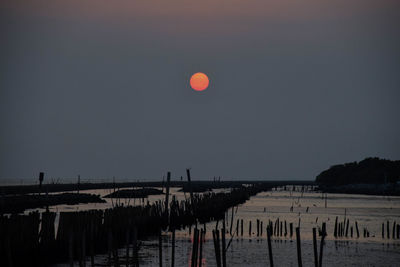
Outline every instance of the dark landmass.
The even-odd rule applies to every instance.
[[[0,195],[15,195],[22,194],[37,193],[46,191],[50,193],[53,192],[62,192],[82,190],[103,189],[141,187],[162,187],[166,185],[166,182],[160,181],[155,181],[151,182],[135,182],[113,183],[83,183],[79,184],[75,183],[61,184],[44,184],[42,189],[40,189],[39,185],[10,185],[0,186]],[[192,187],[201,186],[209,188],[238,188],[244,184],[259,185],[267,185],[272,187],[290,185],[313,185],[316,183],[310,180],[306,181],[295,180],[279,181],[242,180],[232,181],[205,181],[192,181]],[[170,187],[183,187],[188,185],[188,181],[176,181],[172,180],[170,183]]]
[[[191,188],[190,190],[190,186],[187,183],[182,186],[182,189],[178,190],[181,192],[190,192],[191,189],[194,193],[198,193],[210,191],[213,189],[235,188],[241,188],[242,186],[242,184],[236,184],[232,183],[231,185],[227,187],[227,184],[222,182],[213,182],[211,183],[202,183],[204,184],[196,183],[192,184]]]
[[[105,196],[103,197],[106,198],[145,198],[149,196],[150,195],[158,195],[163,194],[163,191],[158,189],[152,188],[143,188],[141,189],[126,189],[118,190],[112,193]]]
[[[354,184],[382,184],[395,183],[400,180],[400,161],[394,161],[376,158],[367,158],[359,162],[354,162],[337,165],[330,167],[329,169],[322,172],[316,177],[316,183],[323,188],[334,188],[331,186],[338,186]]]
[[[64,193],[60,194],[51,194],[47,195],[43,194],[39,195],[24,195],[0,196],[0,214],[15,213],[20,213],[27,209],[41,208],[45,208],[47,206],[59,205],[61,204],[74,205],[84,203],[104,203],[106,200],[101,199],[99,195],[89,194]]]

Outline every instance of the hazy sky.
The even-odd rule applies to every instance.
[[[0,183],[34,178],[41,170],[49,177],[109,178],[158,179],[170,169],[174,177],[185,175],[185,168],[191,167],[193,179],[207,179],[221,175],[226,179],[314,179],[317,174],[331,165],[375,156],[400,160],[400,2],[396,0],[205,0],[201,1],[165,0],[27,1],[6,0],[0,2]],[[199,70],[210,76],[210,86],[205,92],[196,92],[189,87],[190,76]]]

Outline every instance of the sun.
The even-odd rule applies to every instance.
[[[191,76],[190,83],[191,87],[196,91],[202,91],[208,88],[209,84],[209,79],[206,74],[205,74],[201,72],[197,72]]]

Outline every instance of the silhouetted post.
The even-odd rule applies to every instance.
[[[77,189],[77,194],[79,194],[80,190],[80,175],[78,175]]]
[[[258,218],[256,222],[257,224],[257,237],[259,237],[259,231],[260,223]]]
[[[348,233],[349,223],[349,219],[347,219],[346,229],[345,233],[346,239],[348,237]]]
[[[260,236],[264,235],[263,234],[263,221],[261,221],[260,224]]]
[[[41,194],[42,190],[42,185],[44,178],[44,172],[40,172],[39,175],[39,195]]]
[[[234,206],[232,206],[231,222],[230,227],[230,234],[232,237],[232,229],[233,225],[234,213]]]
[[[217,267],[221,267],[221,260],[220,253],[219,234],[219,230],[213,230],[212,232],[213,236],[215,252]]]
[[[356,220],[355,222],[356,230],[357,234],[357,238],[359,238],[359,233],[358,224]]]
[[[198,266],[201,267],[202,267],[202,255],[203,245],[204,235],[205,233],[203,229],[201,229],[200,236],[200,241],[199,256],[199,262]]]
[[[285,238],[287,235],[287,230],[286,219],[285,222]]]
[[[326,229],[326,223],[323,223],[322,226],[322,234],[320,246],[319,264],[319,267],[322,267],[323,248],[325,238],[327,234]]]
[[[138,254],[137,237],[137,229],[136,224],[133,229],[133,258],[134,266],[139,266],[138,259]]]
[[[221,231],[222,247],[222,266],[225,267],[226,267],[226,244],[225,235],[226,231],[225,226],[225,217],[224,215],[223,222],[223,226]]]
[[[159,266],[162,267],[162,239],[161,230],[159,230]]]
[[[169,198],[170,186],[171,172],[168,172],[167,175],[166,193],[165,200],[166,217],[166,218],[169,223],[168,217],[169,219]]]
[[[268,250],[269,256],[270,266],[273,267],[273,258],[271,242],[271,237],[272,229],[271,224],[268,228],[267,226],[267,236]]]
[[[251,237],[251,233],[252,223],[250,219],[249,224],[249,237]]]
[[[353,238],[353,226],[350,227],[351,238]]]
[[[193,241],[192,252],[191,263],[191,267],[196,267],[197,261],[197,254],[198,236],[199,232],[197,228],[195,228],[193,232]]]
[[[337,229],[338,231],[337,226],[338,218],[336,215],[334,230],[334,237],[337,238],[337,231],[338,233]]]
[[[243,236],[243,219],[241,219],[241,236]]]
[[[174,267],[175,259],[175,229],[172,229],[172,242],[171,257],[171,267]]]
[[[392,237],[392,239],[395,239],[395,235],[396,221],[394,221],[393,224]]]
[[[314,259],[315,267],[319,267],[318,262],[318,256],[317,243],[316,232],[316,228],[312,228],[313,234],[313,243]]]
[[[292,238],[293,234],[293,223],[291,223],[289,224],[290,232],[290,238]]]
[[[73,265],[73,241],[74,243],[73,236],[73,231],[71,228],[69,231],[68,241],[69,240],[68,244],[69,246],[68,245],[69,251],[69,262],[71,267],[73,267],[74,263]]]
[[[300,228],[298,227],[296,227],[296,234],[297,246],[298,266],[301,267],[302,267],[302,262],[301,251],[301,247],[300,232]]]
[[[129,265],[129,250],[130,240],[129,236],[130,238],[130,233],[129,228],[127,228],[126,233],[126,266],[128,267]]]
[[[186,169],[187,176],[189,189],[190,191],[191,204],[193,209],[194,209],[193,194],[193,192],[191,182],[191,178],[190,169]],[[193,211],[194,213],[194,210]]]
[[[389,225],[389,221],[387,221],[387,239],[390,239],[390,232]]]
[[[382,239],[384,239],[384,223],[382,223]]]
[[[236,231],[236,235],[239,236],[239,219],[237,219]]]

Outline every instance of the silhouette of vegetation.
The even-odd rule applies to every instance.
[[[45,208],[47,206],[59,205],[63,204],[72,205],[83,203],[104,203],[106,200],[101,199],[99,195],[89,194],[63,193],[59,194],[55,194],[27,195],[15,195],[1,196],[0,199],[1,203],[0,208],[0,214],[13,213],[18,213],[22,212],[27,209],[41,208]]]
[[[152,188],[143,188],[141,189],[128,189],[118,190],[112,193],[105,196],[103,197],[108,198],[145,198],[149,196],[150,195],[159,195],[163,194],[163,191],[158,189]]]
[[[316,182],[320,185],[332,185],[363,184],[378,184],[395,183],[400,180],[400,161],[394,161],[378,158],[367,158],[359,162],[354,162],[337,165],[330,167],[329,169],[322,172],[316,177]]]

